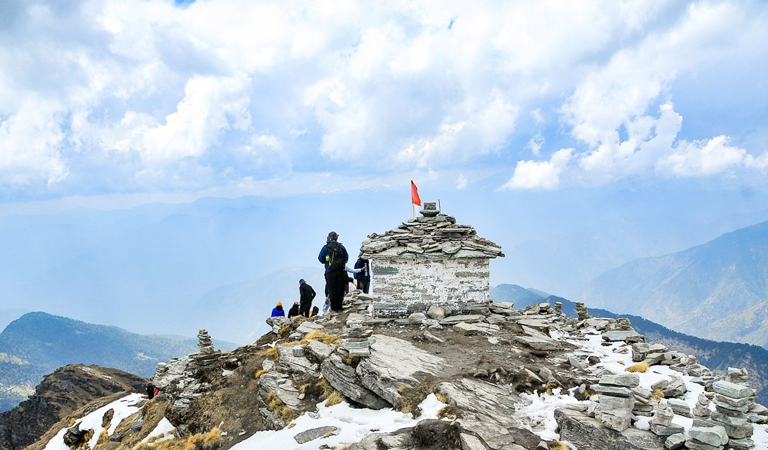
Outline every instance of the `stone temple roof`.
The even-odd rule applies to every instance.
[[[489,240],[479,237],[472,226],[456,224],[455,218],[444,214],[440,214],[435,217],[420,217],[409,220],[381,235],[374,233],[368,236],[368,240],[364,241],[361,246],[362,258],[383,257],[381,256],[394,257],[407,254],[418,255],[432,259],[457,258],[492,258],[504,256],[500,246]]]

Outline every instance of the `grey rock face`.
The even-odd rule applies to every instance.
[[[664,439],[647,432],[633,428],[629,428],[622,432],[617,432],[606,428],[597,420],[592,418],[580,412],[562,408],[555,410],[555,419],[559,425],[561,438],[570,442],[580,449],[599,450],[655,450],[664,448]]]
[[[356,372],[362,386],[375,393],[392,405],[396,405],[400,398],[398,390],[403,385],[413,386],[417,385],[419,381],[414,375],[419,372],[427,374],[436,374],[444,367],[445,361],[441,358],[418,348],[409,342],[396,338],[384,335],[375,335],[371,338],[373,342],[370,347],[370,356],[359,363]]]
[[[338,434],[339,430],[336,426],[325,426],[307,430],[298,434],[294,436],[294,438],[298,444],[303,444],[319,438],[321,438],[330,434]]]
[[[372,409],[381,409],[390,406],[387,402],[360,384],[353,368],[344,364],[338,355],[334,354],[322,362],[321,367],[321,372],[329,384],[349,399]]]

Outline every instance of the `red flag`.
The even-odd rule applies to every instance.
[[[412,180],[411,181],[411,188],[412,200],[412,204],[416,205],[421,206],[421,200],[418,193],[418,189]]]

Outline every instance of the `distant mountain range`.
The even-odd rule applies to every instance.
[[[715,371],[725,373],[728,367],[747,368],[750,376],[750,385],[758,390],[758,403],[768,403],[768,350],[762,347],[742,343],[718,342],[691,336],[677,332],[639,316],[624,314],[618,314],[598,308],[588,308],[592,317],[605,317],[609,318],[624,317],[629,318],[634,328],[646,337],[647,342],[664,344],[669,348],[696,356],[700,362]],[[556,303],[563,302],[563,312],[570,317],[576,317],[575,303],[562,297],[553,296],[531,289],[527,289],[517,285],[503,284],[492,288],[491,295],[495,302],[513,302],[516,308],[523,308],[542,302]]]
[[[707,243],[681,252],[659,257],[638,259],[605,273],[590,283],[581,297],[588,306],[606,308],[622,313],[637,314],[682,332],[713,340],[724,340],[768,346],[768,221],[725,234]]]
[[[8,410],[30,395],[43,376],[66,364],[92,364],[119,369],[146,377],[154,373],[157,363],[197,351],[197,339],[168,336],[146,336],[132,333],[116,327],[91,324],[41,312],[34,312],[26,314],[9,324],[0,334],[0,411]],[[216,341],[217,348],[232,349],[234,344]]]

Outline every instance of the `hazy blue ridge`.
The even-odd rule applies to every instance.
[[[768,403],[768,350],[759,346],[740,343],[714,341],[688,335],[670,329],[664,326],[639,316],[627,314],[617,314],[600,308],[589,308],[590,315],[594,317],[616,318],[625,317],[629,319],[636,330],[645,336],[648,342],[664,344],[673,350],[696,356],[701,363],[715,371],[724,374],[728,367],[747,368],[750,375],[750,385],[758,390],[757,401],[762,404]],[[512,302],[519,309],[541,302],[550,302],[553,306],[555,302],[563,302],[563,313],[570,317],[576,317],[575,302],[556,296],[540,296],[533,290],[514,285],[503,284],[492,288],[491,295],[495,302]]]
[[[764,346],[768,344],[768,221],[727,233],[705,244],[677,253],[658,257],[635,260],[603,274],[588,285],[581,297],[589,307],[609,308],[622,313],[637,314],[680,331],[708,339],[743,342]]]
[[[29,391],[47,374],[62,366],[69,364],[92,364],[119,369],[145,377],[152,376],[158,362],[162,362],[197,351],[197,338],[178,338],[167,336],[139,335],[114,326],[97,325],[41,312],[28,313],[8,324],[0,335],[0,388],[0,408],[5,411],[24,399],[14,387],[23,386]],[[215,347],[230,351],[236,346],[228,342],[215,341]]]

